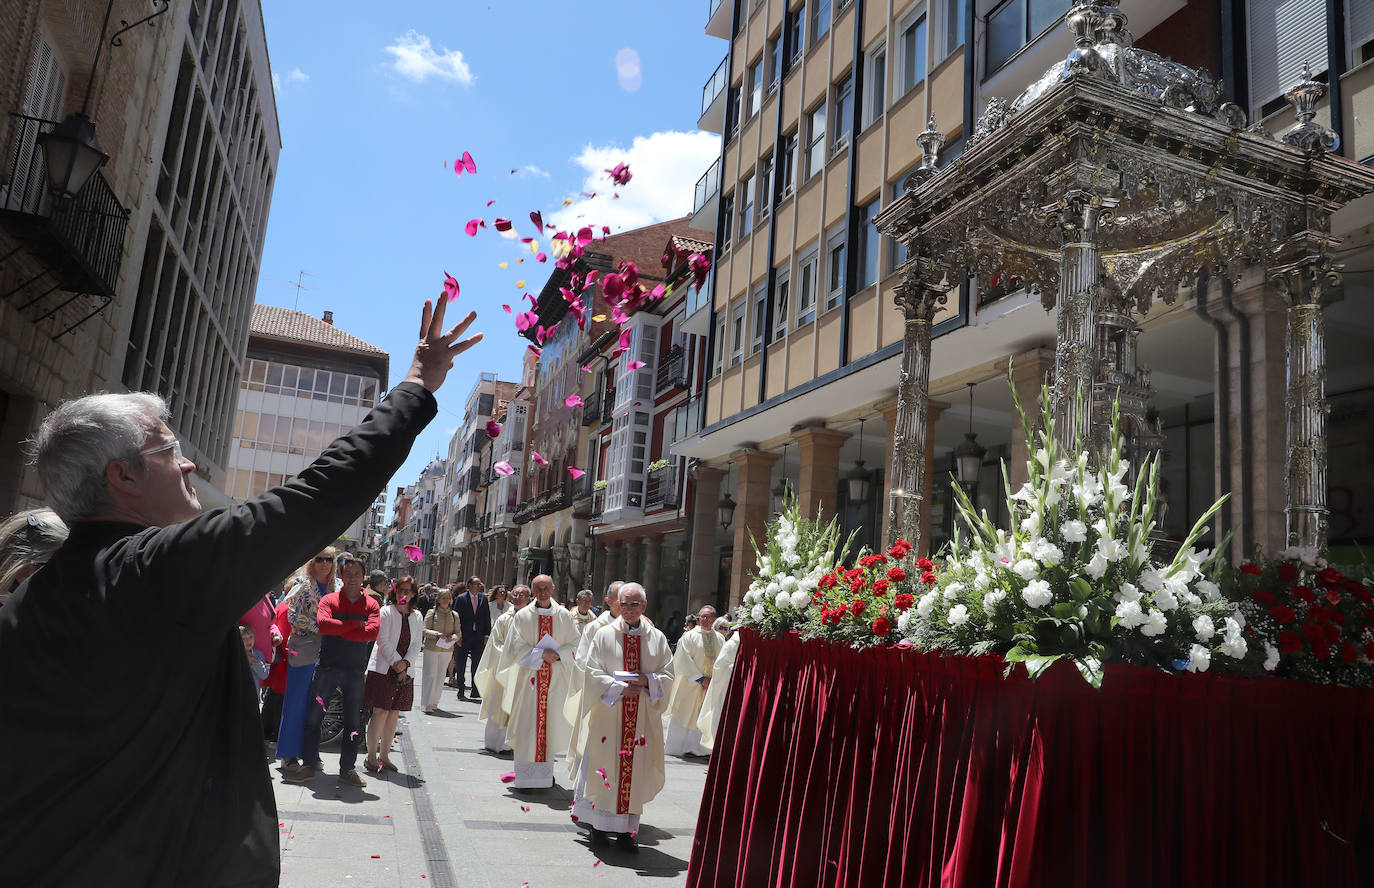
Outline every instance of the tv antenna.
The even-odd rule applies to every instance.
[[[302,282],[305,276],[315,276],[306,270],[299,270],[298,277],[295,281],[280,279],[272,279],[272,282],[283,286],[294,287],[296,291],[296,297],[293,306],[293,310],[299,310],[299,299],[302,291],[311,292],[323,291],[323,288],[306,285]]]

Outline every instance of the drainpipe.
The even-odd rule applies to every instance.
[[[1239,417],[1241,442],[1252,441],[1251,351],[1250,325],[1248,317],[1236,308],[1232,300],[1232,285],[1229,278],[1222,276],[1220,294],[1223,308],[1236,321],[1238,333],[1239,381]],[[1241,532],[1247,546],[1254,546],[1252,506],[1253,498],[1253,467],[1250,459],[1242,459],[1240,500],[1242,520]]]
[[[723,198],[725,161],[729,143],[730,85],[733,72],[733,41],[736,35],[739,18],[739,6],[745,0],[732,0],[731,34],[727,51],[725,99],[727,105],[724,118],[726,132],[722,134],[722,142],[719,162],[721,171],[718,183],[717,216],[709,282],[711,303],[707,339],[705,368],[708,376],[713,365],[715,349],[720,345],[715,341],[717,326],[717,312],[715,308],[715,298],[717,294],[718,265],[721,254],[721,232],[724,216],[724,202]],[[703,385],[701,397],[701,416],[705,417],[709,386]]]
[[[858,273],[858,254],[856,248],[868,222],[860,217],[853,203],[858,173],[857,141],[862,123],[865,64],[862,49],[864,0],[853,0],[853,41],[851,75],[853,79],[853,105],[850,124],[848,171],[845,196],[846,215],[847,219],[845,280],[841,311],[839,367],[845,367],[850,361],[850,337],[852,306],[851,300],[856,288]],[[927,96],[929,91],[927,62]]]
[[[1346,59],[1344,38],[1345,32],[1345,3],[1340,0],[1327,0],[1326,4],[1328,81],[1328,97],[1330,120],[1330,127],[1342,139],[1333,153],[1345,155],[1347,150],[1344,140],[1343,113],[1341,87],[1341,79],[1346,69]]]
[[[1230,393],[1230,355],[1229,332],[1224,322],[1212,315],[1207,307],[1210,272],[1204,268],[1198,275],[1197,286],[1196,313],[1215,330],[1217,363],[1216,376],[1216,408],[1214,419],[1217,431],[1217,457],[1221,479],[1228,484],[1231,472]],[[1231,527],[1231,509],[1225,508],[1218,513],[1217,540],[1219,544]],[[1189,433],[1185,424],[1185,436]]]

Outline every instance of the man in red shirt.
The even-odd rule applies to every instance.
[[[347,553],[341,553],[336,560],[342,585],[339,591],[323,595],[318,608],[318,625],[322,637],[318,664],[315,671],[311,693],[314,700],[303,734],[302,757],[307,764],[285,779],[288,783],[305,783],[318,776],[320,729],[326,707],[336,690],[342,693],[343,727],[340,739],[339,783],[361,787],[367,783],[355,768],[362,727],[360,718],[370,643],[377,640],[380,623],[380,608],[375,599],[362,591],[363,563]]]

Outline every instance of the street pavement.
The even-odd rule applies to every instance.
[[[516,793],[499,775],[514,770],[510,755],[496,756],[482,749],[483,730],[478,704],[457,699],[456,690],[445,687],[439,713],[426,715],[418,708],[402,717],[392,756],[401,772],[375,775],[362,771],[368,784],[362,788],[339,786],[337,750],[322,750],[326,771],[305,787],[285,784],[276,765],[270,766],[277,800],[282,866],[281,885],[286,888],[428,886],[439,888],[554,888],[641,885],[647,876],[663,887],[685,885],[692,836],[705,779],[705,762],[668,757],[666,787],[643,813],[637,854],[616,848],[591,849],[584,831],[570,822],[571,786],[560,760],[554,789]]]

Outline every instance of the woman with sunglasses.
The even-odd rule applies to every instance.
[[[309,698],[321,642],[318,624],[318,610],[321,597],[336,591],[341,584],[336,577],[335,547],[326,547],[300,569],[297,581],[283,602],[286,606],[291,628],[286,685],[277,740],[276,757],[281,760],[284,773],[299,770],[303,733],[309,710]]]

